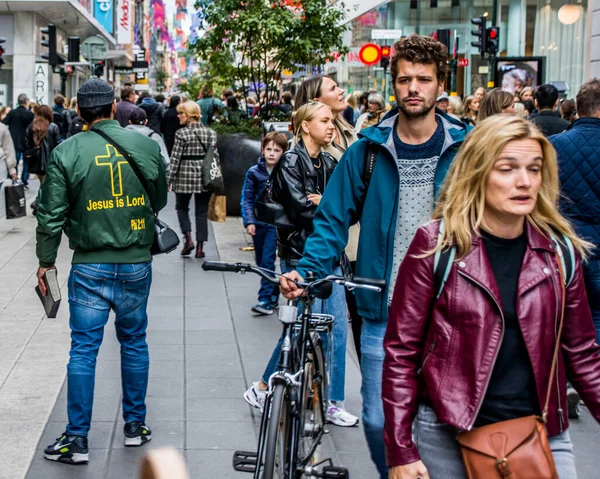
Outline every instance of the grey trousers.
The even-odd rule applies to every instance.
[[[176,193],[176,210],[181,230],[183,234],[191,232],[192,228],[189,215],[189,206],[192,196],[194,196],[195,204],[196,242],[206,242],[208,239],[208,210],[211,193],[205,192],[203,193],[188,194],[186,193]]]
[[[455,438],[456,434],[455,428],[439,422],[433,409],[427,406],[419,405],[417,416],[413,424],[413,437],[419,453],[427,469],[431,479],[462,479],[466,477],[458,444]],[[573,449],[568,430],[549,438],[550,444],[558,474],[560,479],[577,479]]]

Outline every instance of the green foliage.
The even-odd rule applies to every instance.
[[[252,139],[260,139],[262,131],[261,122],[259,118],[239,118],[239,120],[233,121],[229,121],[225,119],[218,119],[208,126],[215,131],[218,135],[237,134],[243,134]]]
[[[165,89],[165,85],[166,81],[170,76],[168,72],[162,68],[162,65],[161,67],[157,69],[156,74],[157,88],[161,91]]]
[[[342,24],[346,11],[342,1],[320,0],[272,0],[208,0],[197,0],[195,6],[207,31],[189,48],[208,65],[209,75],[234,81],[255,91],[265,90],[265,95],[260,100],[262,106],[268,102],[269,94],[277,90],[277,84],[283,70],[297,71],[305,65],[322,65],[333,58],[334,51],[344,55],[349,50],[343,45],[342,36],[347,27]],[[260,109],[268,115],[270,109]]]
[[[204,82],[200,76],[196,75],[195,76],[187,77],[184,82],[179,83],[178,87],[179,91],[188,93],[191,100],[194,101],[198,98]]]

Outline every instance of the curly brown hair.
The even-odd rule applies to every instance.
[[[390,69],[392,81],[395,82],[398,72],[398,64],[399,60],[405,60],[412,63],[435,64],[436,68],[438,82],[442,83],[446,81],[448,74],[448,67],[447,63],[448,53],[447,47],[438,41],[430,37],[419,35],[414,33],[409,36],[401,39],[394,44],[392,48],[391,64]]]

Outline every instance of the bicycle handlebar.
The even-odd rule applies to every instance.
[[[381,279],[376,279],[357,277],[348,280],[341,276],[331,275],[311,283],[306,283],[295,281],[298,287],[304,289],[314,289],[327,283],[335,283],[343,286],[348,289],[360,288],[377,292],[382,292],[386,285],[386,281]],[[262,268],[246,263],[229,263],[214,261],[203,261],[202,270],[209,271],[232,272],[244,272],[249,271],[258,275],[275,285],[279,284],[278,276],[283,276],[276,273],[264,270]]]

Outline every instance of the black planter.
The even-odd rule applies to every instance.
[[[241,216],[241,210],[240,203],[244,178],[247,171],[250,167],[256,164],[260,155],[261,145],[261,141],[248,138],[245,134],[237,133],[232,134],[219,135],[217,141],[217,148],[219,155],[224,182],[227,200],[227,216]]]

